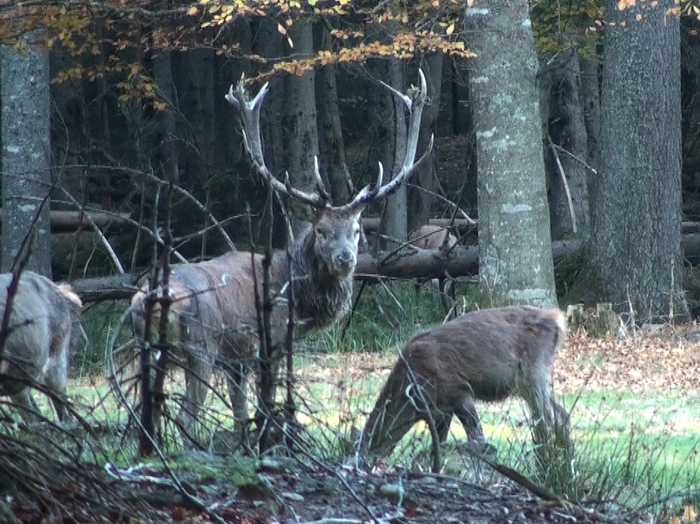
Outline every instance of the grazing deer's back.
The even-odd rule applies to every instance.
[[[404,359],[410,363],[416,374],[430,380],[447,396],[452,388],[460,388],[467,384],[480,399],[497,400],[512,394],[512,386],[517,386],[517,378],[523,366],[534,367],[540,363],[550,366],[565,336],[565,324],[562,313],[555,309],[546,310],[524,306],[515,306],[471,312],[416,336],[409,342],[404,351]]]

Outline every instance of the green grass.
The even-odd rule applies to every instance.
[[[575,405],[572,415],[572,434],[576,449],[573,481],[565,486],[553,486],[557,491],[577,500],[612,501],[633,508],[651,504],[670,495],[700,489],[700,397],[697,392],[684,397],[658,392],[639,394],[584,390],[564,395],[563,402],[568,409]],[[417,294],[413,284],[392,285],[367,287],[344,336],[342,323],[299,344],[295,365],[303,377],[297,393],[302,399],[299,418],[305,429],[302,441],[315,456],[326,460],[346,459],[352,452],[352,445],[382,385],[385,375],[376,371],[379,364],[385,373],[393,363],[396,352],[413,334],[443,320],[446,312],[438,295],[427,286]],[[479,404],[478,408],[487,438],[498,448],[498,460],[534,478],[538,477],[532,461],[533,452],[524,404],[518,400],[498,404]],[[103,380],[92,384],[84,377],[101,371],[106,335],[113,331],[121,311],[119,306],[101,306],[85,314],[86,329],[93,343],[89,350],[77,354],[74,367],[83,379],[72,384],[71,391],[85,406],[94,405],[107,389]],[[418,425],[402,442],[387,462],[427,470],[430,464],[428,432]],[[444,470],[449,473],[489,479],[497,477],[478,467],[459,448],[465,437],[460,425],[454,421],[449,441],[444,449]],[[110,397],[89,416],[97,420],[110,423],[125,420],[124,410],[119,410],[114,399]],[[231,421],[223,402],[213,401],[211,421],[229,428]],[[105,456],[124,464],[135,447],[123,451],[107,451]],[[457,292],[467,306],[476,302],[474,293],[464,283]],[[181,393],[183,380],[180,375],[171,391]],[[104,443],[106,449],[117,444],[118,439],[111,437]],[[663,505],[652,507],[657,514]],[[217,391],[226,391],[220,384]]]

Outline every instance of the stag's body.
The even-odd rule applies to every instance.
[[[554,399],[551,382],[551,372],[556,354],[566,338],[565,318],[558,309],[542,309],[525,306],[513,306],[472,312],[416,336],[406,345],[385,384],[365,426],[360,447],[362,453],[376,456],[388,454],[415,423],[422,420],[434,425],[439,441],[443,441],[447,436],[452,418],[456,415],[466,430],[470,442],[480,444],[484,442],[484,436],[473,400],[499,401],[513,395],[523,398],[528,404],[533,419],[536,439],[543,442],[554,432],[557,444],[569,448],[568,417],[565,411]]]
[[[240,111],[244,143],[254,167],[261,176],[275,191],[316,210],[311,226],[296,239],[290,249],[291,265],[285,252],[275,252],[270,265],[269,295],[273,305],[269,312],[270,340],[266,352],[272,366],[288,334],[288,308],[285,286],[293,285],[295,335],[301,336],[331,324],[350,309],[352,290],[352,279],[357,259],[361,214],[367,205],[396,191],[402,182],[413,173],[432,148],[432,139],[424,155],[416,163],[415,158],[422,109],[427,97],[427,85],[420,71],[421,86],[408,96],[391,89],[404,102],[409,114],[406,154],[400,170],[386,185],[382,184],[383,169],[380,163],[376,184],[363,188],[347,205],[331,206],[316,161],[314,172],[318,193],[311,193],[294,188],[287,179],[284,183],[274,177],[265,164],[260,133],[260,110],[268,89],[267,83],[252,100],[248,95],[242,78],[235,90],[232,86],[225,98]],[[247,419],[246,378],[257,357],[260,335],[260,317],[266,318],[268,312],[259,308],[264,299],[263,284],[265,272],[262,257],[245,252],[232,252],[211,261],[175,267],[170,279],[169,292],[173,301],[169,309],[169,341],[180,349],[186,360],[185,373],[186,384],[185,401],[178,416],[181,426],[187,433],[206,397],[209,378],[215,364],[225,368],[235,418],[239,423]],[[143,338],[145,334],[144,310],[146,296],[143,291],[132,300],[137,336]],[[155,308],[151,326],[159,326],[159,309]]]
[[[36,273],[26,271],[21,274],[17,291],[14,296],[9,319],[9,333],[0,354],[0,396],[8,395],[19,408],[24,421],[30,422],[36,420],[37,407],[31,393],[31,383],[43,384],[58,397],[52,399],[59,419],[64,421],[67,377],[71,339],[77,324],[77,312],[82,304],[77,295],[66,284],[58,285]],[[12,274],[0,274],[0,289],[8,289],[12,280]],[[3,292],[0,301],[0,310],[4,313],[7,302],[7,294]]]
[[[263,256],[246,252],[230,252],[217,258],[200,263],[174,266],[169,284],[172,303],[168,309],[168,340],[178,351],[188,375],[186,397],[178,418],[184,428],[190,427],[207,395],[209,379],[216,364],[225,369],[236,421],[247,419],[246,383],[257,357],[260,315],[256,306],[255,282],[259,299],[263,300]],[[316,252],[316,231],[312,228],[304,232],[291,248],[291,268],[286,252],[274,251],[269,270],[272,307],[270,318],[270,360],[276,361],[287,339],[288,307],[285,288],[290,282],[294,287],[294,313],[295,337],[303,337],[314,330],[324,328],[345,314],[350,308],[352,296],[352,272],[357,250],[356,240],[348,242],[348,249],[354,247],[349,265],[340,273],[330,268]],[[144,306],[145,292],[141,291],[133,297],[134,325],[139,336],[144,336]],[[160,307],[155,305],[151,326],[156,330],[160,322]]]

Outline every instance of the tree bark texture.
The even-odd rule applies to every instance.
[[[391,178],[400,171],[406,151],[406,144],[408,116],[401,101],[384,87],[378,86],[383,92],[384,100],[382,107],[382,120],[386,128],[386,139],[382,146],[382,160],[387,180]],[[385,199],[385,205],[382,221],[381,232],[391,240],[381,243],[387,247],[406,241],[408,237],[408,191],[404,182],[395,193]],[[404,67],[402,62],[394,58],[390,58],[385,61],[385,72],[384,81],[399,91],[404,93]]]
[[[158,152],[157,161],[164,179],[171,181],[175,184],[179,183],[179,169],[176,142],[177,141],[175,112],[176,108],[175,85],[173,81],[171,51],[162,50],[154,57],[153,64],[155,81],[158,89],[158,94],[168,106],[158,113],[158,128],[157,132]]]
[[[466,8],[465,28],[470,38],[467,45],[478,54],[472,62],[469,79],[473,103],[477,148],[480,267],[480,289],[490,305],[517,304],[556,305],[551,247],[549,212],[547,200],[538,94],[535,79],[537,65],[527,1],[498,0],[489,2],[488,7]]]
[[[674,5],[673,0],[666,0],[655,3],[645,2],[621,11],[617,9],[617,2],[609,0],[602,78],[601,168],[595,184],[593,226],[591,249],[593,266],[596,271],[604,300],[612,302],[618,310],[628,310],[628,301],[633,306],[636,320],[643,321],[688,311],[679,287],[681,279],[681,180],[680,37],[678,17],[664,14]]]
[[[600,63],[596,57],[580,57],[581,75],[581,93],[586,129],[588,150],[587,157],[588,164],[595,169],[598,169],[600,162],[600,127],[601,123],[600,104]],[[589,174],[589,183],[593,175]]]
[[[429,161],[424,164],[415,175],[413,181],[409,183],[409,187],[413,184],[409,191],[409,207],[411,211],[408,215],[409,232],[422,225],[426,224],[431,214],[431,207],[434,199],[431,193],[435,190],[434,182],[437,175],[438,151],[434,150]],[[428,56],[425,60],[423,66],[428,82],[428,88],[429,102],[424,109],[417,153],[419,155],[427,147],[431,134],[437,134],[437,124],[441,101],[443,61],[443,54],[438,53]],[[459,177],[458,173],[452,174]]]
[[[553,162],[550,182],[552,233],[554,238],[577,236],[584,239],[589,237],[590,231],[589,192],[588,183],[589,170],[583,162],[587,162],[589,152],[586,125],[581,90],[581,69],[578,51],[572,48],[563,54],[552,73],[551,110],[548,126],[551,142],[547,141],[550,158]],[[563,180],[562,176],[566,177],[569,194]],[[576,231],[574,233],[573,220],[575,219]]]
[[[41,207],[42,202],[50,192],[51,181],[50,118],[50,69],[48,52],[31,44],[37,33],[30,33],[24,37],[25,50],[4,46],[0,51],[0,83],[2,106],[2,191],[3,213],[2,244],[2,272],[11,270],[20,253],[22,243],[27,235],[33,235],[30,257],[25,268],[47,276],[51,275],[50,226],[48,201]]]
[[[308,70],[301,76],[290,76],[287,81],[286,114],[288,168],[292,185],[300,189],[311,191],[315,191],[314,162],[314,156],[319,156],[319,147],[317,125],[317,114],[315,94],[315,70]],[[294,44],[293,54],[301,58],[310,56],[314,53],[313,36],[313,25],[311,19],[297,21],[288,33]],[[309,221],[308,210],[299,209],[292,201],[292,208],[296,216],[292,217],[292,228],[296,235],[305,226],[305,221],[297,218],[303,216]]]

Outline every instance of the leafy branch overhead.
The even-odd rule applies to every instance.
[[[474,56],[465,46],[460,33],[464,2],[453,0],[427,0],[412,2],[352,2],[348,0],[225,0],[207,0],[176,2],[168,4],[154,0],[126,0],[99,2],[91,0],[31,0],[23,3],[0,4],[0,42],[20,47],[26,45],[21,36],[31,33],[44,46],[68,51],[75,63],[56,73],[54,81],[59,83],[83,78],[93,81],[115,73],[119,78],[120,102],[139,101],[157,110],[166,110],[169,104],[161,99],[147,68],[140,65],[134,56],[155,57],[164,51],[184,51],[195,48],[206,48],[228,58],[243,58],[259,64],[260,80],[283,73],[300,75],[312,68],[329,64],[362,62],[372,57],[396,57],[404,59],[435,52],[462,57]],[[263,17],[274,20],[277,30],[288,49],[288,57],[265,59],[242,46],[239,21],[254,21]],[[310,17],[325,25],[332,36],[332,46],[311,56],[296,56],[292,31],[296,23]],[[368,35],[370,27],[382,27],[381,35]]]

